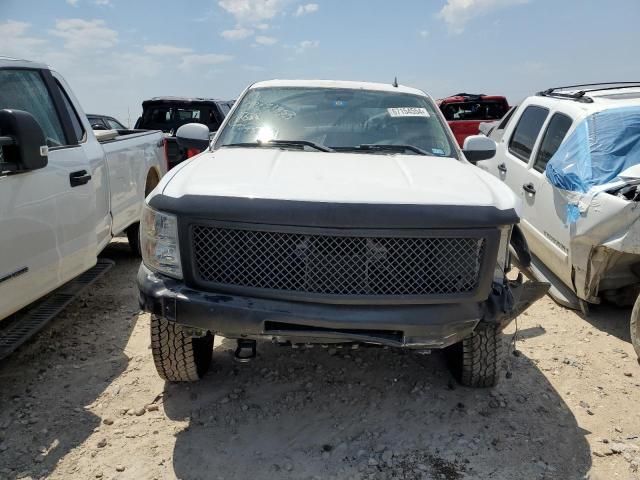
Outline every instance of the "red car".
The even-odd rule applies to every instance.
[[[439,107],[443,113],[456,138],[458,144],[462,147],[466,137],[479,134],[479,125],[484,122],[489,122],[498,120],[504,116],[509,109],[509,105],[505,96],[493,96],[461,93],[436,101]]]

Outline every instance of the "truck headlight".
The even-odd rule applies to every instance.
[[[494,272],[494,282],[501,284],[504,282],[505,275],[509,267],[508,263],[509,259],[509,245],[511,236],[512,228],[511,226],[500,228],[500,238],[498,250],[498,255]]]
[[[149,268],[155,271],[177,279],[182,279],[182,272],[180,258],[178,238],[177,218],[173,215],[156,211],[145,204],[143,210],[140,231],[141,251],[144,264]]]

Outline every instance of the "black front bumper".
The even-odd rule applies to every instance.
[[[189,288],[181,282],[153,272],[141,265],[138,275],[139,301],[142,309],[182,325],[220,334],[229,338],[263,338],[297,342],[326,343],[341,341],[368,342],[400,347],[429,349],[442,348],[457,342],[469,335],[480,321],[498,323],[503,327],[532,303],[546,293],[548,285],[535,282],[522,283],[521,279],[511,283],[509,288],[495,287],[486,302],[467,301],[462,303],[405,305],[361,305],[325,304],[267,299],[205,292]]]

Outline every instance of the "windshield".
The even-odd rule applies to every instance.
[[[441,109],[445,117],[448,121],[461,120],[497,120],[502,118],[508,110],[508,105],[504,102],[468,102],[450,103],[442,105]]]
[[[231,145],[246,145],[258,142],[278,141],[278,147],[285,148],[285,141],[290,146],[304,142],[311,145],[342,151],[350,150],[386,154],[401,153],[457,157],[456,151],[440,119],[436,113],[434,104],[426,97],[411,94],[390,92],[347,89],[285,87],[270,87],[250,90],[242,99],[217,139],[215,148]],[[404,149],[384,148],[371,148],[371,146],[387,146],[391,145],[408,147]]]
[[[214,132],[219,126],[213,109],[205,106],[186,106],[156,105],[146,107],[145,106],[141,122],[137,128],[152,129],[159,129],[168,132],[175,130],[182,125],[188,123],[201,123],[206,125]]]

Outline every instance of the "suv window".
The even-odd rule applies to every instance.
[[[537,106],[528,106],[524,111],[518,122],[509,144],[509,151],[524,162],[528,162],[532,152],[534,145],[549,111],[545,108]]]
[[[56,85],[59,90],[61,96],[66,110],[71,121],[72,126],[76,137],[76,141],[68,143],[76,144],[83,140],[85,132],[83,127],[77,114],[69,99],[67,94],[60,84],[56,80]]]
[[[170,125],[171,115],[171,108],[168,106],[161,106],[157,107],[152,107],[144,111],[143,116],[143,123],[146,125],[160,126],[165,125]]]
[[[194,119],[195,120],[204,119],[206,115],[201,109],[197,108],[176,108],[174,112],[175,119],[179,122],[182,122],[186,120],[190,120]]]
[[[565,137],[572,124],[572,119],[566,115],[560,113],[556,113],[552,117],[544,134],[541,145],[537,154],[533,167],[539,172],[544,172],[547,164],[551,157],[555,154]]]
[[[3,87],[0,91],[0,109],[8,108],[27,111],[35,117],[43,131],[47,140],[47,144],[51,147],[64,145],[66,141],[60,120],[55,109],[53,101],[41,75],[38,71],[34,70],[6,69],[8,70],[0,70],[0,83]]]
[[[88,120],[93,129],[97,129],[94,127],[98,127],[98,129],[104,128],[108,128],[106,124],[104,123],[103,119],[99,117],[89,116],[88,115]]]
[[[106,121],[110,127],[111,128],[117,130],[122,130],[126,129],[124,126],[115,120],[110,118],[107,118]]]

